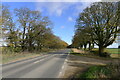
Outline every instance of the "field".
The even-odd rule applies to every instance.
[[[104,58],[97,56],[94,55],[98,54],[98,48],[95,48],[91,50],[93,51],[85,50],[81,50],[73,48],[71,52],[71,53],[75,55],[86,56],[95,58],[99,58],[104,59]],[[110,53],[110,57],[113,58],[120,58],[120,52],[119,54],[120,50],[120,49],[116,48],[107,48],[103,51],[109,53]],[[77,54],[80,53],[82,54]],[[86,53],[87,55],[85,55]],[[107,59],[106,57],[105,59]],[[92,53],[94,54],[91,54]],[[89,54],[90,55],[88,55],[88,54]],[[109,59],[109,58],[108,57],[108,59]]]
[[[113,54],[120,54],[120,49],[116,48],[107,48],[103,51]],[[94,50],[93,48],[93,51],[97,51],[98,49],[99,48],[95,48]]]
[[[113,54],[120,54],[120,49],[116,48],[109,48],[105,49],[105,51],[110,53]]]
[[[110,56],[113,58],[120,58],[120,49],[116,48],[107,48],[103,51],[111,54]],[[95,51],[95,53],[98,53],[98,48],[96,48],[91,51]]]

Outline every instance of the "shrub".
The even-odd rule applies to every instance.
[[[5,47],[3,48],[2,49],[2,53],[5,54],[14,53],[14,51],[12,47]]]
[[[14,52],[21,52],[22,50],[22,48],[20,47],[16,47],[15,49],[14,47]]]

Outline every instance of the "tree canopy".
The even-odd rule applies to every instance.
[[[106,47],[112,44],[115,40],[119,31],[120,31],[120,13],[119,15],[120,11],[120,2],[98,2],[91,4],[91,6],[86,8],[81,14],[80,12],[80,14],[76,21],[76,31],[75,35],[73,39],[73,46],[76,41],[78,43],[76,43],[77,45],[75,46],[80,46],[85,45],[85,47],[87,43],[91,44],[91,43],[95,44],[99,46],[99,55],[102,55],[103,52]]]
[[[28,8],[23,7],[18,9],[14,9],[14,15],[11,15],[11,12],[9,10],[9,6],[3,5],[2,8],[2,30],[6,29],[5,30],[5,35],[6,33],[5,39],[7,43],[6,43],[8,47],[19,48],[23,51],[27,50],[28,51],[33,51],[35,50],[40,51],[45,48],[48,49],[56,49],[56,48],[58,49],[67,47],[68,44],[55,35],[53,34],[52,29],[53,24],[49,18],[48,16],[42,16],[40,11],[37,11],[31,10]]]

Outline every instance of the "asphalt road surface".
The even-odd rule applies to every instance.
[[[5,78],[58,78],[63,66],[66,59],[68,55],[68,52],[71,50],[67,49],[65,50],[61,50],[56,52],[50,53],[46,55],[38,57],[35,58],[22,61],[20,61],[18,62],[5,65],[2,65],[2,77]]]

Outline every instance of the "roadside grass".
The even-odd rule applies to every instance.
[[[33,57],[40,56],[40,54],[32,53],[23,52],[25,53],[20,52],[22,53],[16,53],[6,54],[2,54],[2,64],[3,64],[16,61],[19,60],[25,59]]]
[[[0,57],[2,57],[1,61],[2,59],[2,64],[7,64],[5,63],[13,62],[24,59],[32,58],[43,55],[47,54],[49,52],[54,52],[59,50],[61,49],[44,49],[41,51],[36,51],[30,52],[26,51],[22,52],[15,52],[10,50],[12,49],[3,48],[1,52],[2,52],[2,56]]]
[[[41,52],[37,53],[39,52],[31,52],[25,51],[23,52],[18,49],[17,48],[17,52],[16,52],[11,48],[6,47],[2,47],[2,51],[1,49],[2,55],[2,64],[5,64],[10,62],[14,62],[20,60],[34,57],[42,55],[39,53]]]
[[[90,67],[87,71],[80,75],[79,74],[75,77],[80,78],[110,78],[105,76],[110,76],[108,74],[112,73],[108,70],[110,69],[108,69],[104,66],[93,66],[91,67]]]
[[[79,73],[79,72],[75,76],[73,76],[73,80],[75,78],[85,79],[86,80],[86,79],[89,80],[89,79],[94,80],[94,79],[105,79],[105,78],[108,79],[108,78],[113,78],[113,79],[119,78],[120,74],[119,73],[120,73],[120,62],[119,62],[120,59],[119,58],[114,58],[114,57],[101,57],[97,54],[98,53],[98,49],[93,49],[91,52],[90,51],[86,51],[87,53],[84,54],[84,53],[80,53],[79,52],[78,53],[72,50],[70,52],[71,55],[76,55],[76,56],[84,56],[84,57],[95,58],[95,59],[101,59],[101,60],[110,60],[110,61],[114,61],[114,59],[115,59],[115,61],[117,60],[117,62],[112,62],[112,63],[106,65],[97,65],[97,66],[91,66],[91,67],[89,67],[88,69],[86,69],[87,70],[81,73],[81,72]],[[114,52],[116,52],[117,51],[117,49],[113,49],[113,50],[112,49],[106,49],[106,50],[109,50],[109,51],[112,50],[112,52],[113,54],[116,54],[116,53],[113,53],[113,50],[114,50]],[[114,73],[114,74],[113,74]]]
[[[2,64],[2,47],[0,47],[0,64]]]
[[[100,78],[98,79],[103,78],[108,78],[106,79],[111,78],[119,78],[120,74],[119,75],[120,71],[120,63],[116,64],[111,64],[113,63],[109,64],[105,66],[93,66],[89,67],[86,71],[81,74],[78,74],[74,77],[77,78],[90,78],[88,79],[93,78],[98,78],[96,79]],[[113,73],[114,73],[114,74],[113,75]]]

